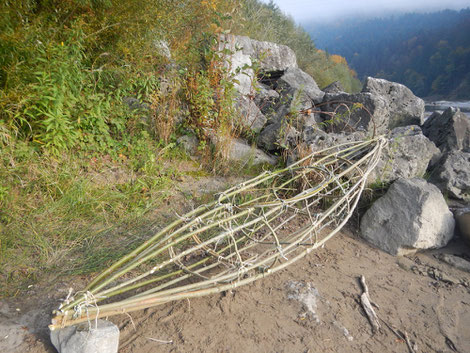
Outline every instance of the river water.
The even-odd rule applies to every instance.
[[[452,107],[459,108],[461,112],[465,113],[469,118],[470,116],[470,101],[463,101],[458,102],[454,101],[446,101],[442,100],[444,101],[426,102],[425,103],[425,115],[426,119],[430,115],[435,111],[441,112],[448,108],[448,107]]]

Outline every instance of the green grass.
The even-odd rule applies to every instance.
[[[70,273],[81,274],[97,271],[108,263],[120,257],[137,243],[142,241],[142,232],[151,220],[147,214],[162,204],[172,194],[175,181],[182,174],[174,168],[184,155],[178,148],[164,149],[157,158],[158,152],[144,156],[121,155],[120,159],[116,160],[107,155],[90,156],[69,154],[63,155],[58,159],[31,151],[25,156],[16,156],[13,150],[2,150],[0,170],[1,189],[0,198],[0,295],[12,295],[20,288],[33,283],[51,273],[57,275]],[[158,151],[158,145],[148,141],[147,151]]]

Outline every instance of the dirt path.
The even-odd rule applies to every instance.
[[[125,316],[111,318],[121,329],[120,353],[174,352],[410,352],[407,344],[382,323],[382,331],[375,336],[359,302],[362,291],[357,277],[364,275],[368,283],[371,299],[378,306],[377,313],[388,325],[401,332],[406,331],[416,352],[470,352],[470,275],[437,260],[431,251],[400,260],[370,246],[346,230],[327,243],[325,247],[280,273],[234,291],[187,301],[176,302],[132,314],[132,318]],[[58,292],[50,297],[32,298],[24,303],[2,302],[0,309],[0,349],[4,352],[55,352],[48,344],[46,325],[48,320],[47,307],[52,307],[55,300],[66,292],[68,284],[62,283]],[[470,255],[470,248],[455,241],[445,252]],[[38,309],[38,303],[44,303],[44,309]]]

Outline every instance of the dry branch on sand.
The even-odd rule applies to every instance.
[[[322,245],[340,230],[351,216],[358,202],[368,175],[377,164],[381,151],[387,142],[385,138],[380,137],[364,141],[352,142],[328,148],[311,154],[286,168],[272,172],[265,172],[254,178],[220,193],[212,203],[200,207],[179,218],[100,274],[84,289],[65,301],[56,312],[50,326],[51,330],[98,318],[134,311],[181,299],[198,297],[235,288],[278,271],[295,262]]]

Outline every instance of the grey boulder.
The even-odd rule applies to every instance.
[[[254,147],[248,145],[244,140],[240,139],[233,139],[230,144],[228,154],[228,158],[233,161],[251,165],[269,164],[274,165],[277,163],[277,159],[273,157]]]
[[[255,94],[254,101],[257,106],[263,114],[271,114],[274,112],[274,108],[277,104],[280,96],[278,92],[272,89],[268,86],[264,84],[258,82],[257,85]]]
[[[289,90],[292,89],[303,92],[310,100],[316,103],[321,103],[324,96],[324,92],[320,90],[317,84],[313,78],[302,70],[298,68],[288,68],[284,73],[277,82],[277,91],[285,89]]]
[[[367,135],[363,132],[359,131],[347,134],[343,133],[327,133],[317,126],[307,126],[299,135],[298,139],[301,142],[295,148],[291,148],[288,152],[288,164],[290,165],[306,154],[323,150],[330,149],[331,153],[341,150],[347,145],[365,139]]]
[[[237,36],[229,34],[221,36],[220,41],[224,49],[229,49],[232,53],[240,51],[243,55],[247,55],[252,59],[256,59],[261,71],[283,71],[291,68],[298,67],[295,52],[287,46],[265,41],[257,41],[245,36]]]
[[[315,81],[308,74],[297,68],[290,68],[277,80],[276,87],[279,96],[270,107],[268,114],[269,118],[269,123],[262,131],[258,139],[258,145],[262,148],[269,151],[275,150],[281,148],[286,148],[295,147],[300,141],[298,138],[300,133],[306,128],[312,126],[318,126],[322,121],[321,115],[315,112],[315,102],[320,102],[325,94],[318,87]]]
[[[410,89],[403,85],[398,83],[371,77],[367,77],[363,87],[362,92],[372,93],[380,96],[386,99],[390,114],[389,119],[389,128],[393,129],[394,127],[412,125],[422,125],[424,121],[425,104],[422,99],[414,95]]]
[[[333,94],[344,93],[345,91],[343,87],[340,82],[341,81],[335,81],[333,82],[324,88],[323,89],[324,93],[329,94]]]
[[[296,56],[292,49],[284,45],[280,45],[275,43],[257,41],[245,36],[236,36],[228,34],[220,36],[219,43],[219,50],[225,58],[226,65],[232,74],[237,91],[243,95],[248,95],[253,93],[254,84],[256,80],[253,65],[256,62],[259,67],[260,71],[267,72],[285,71],[289,68],[297,68]]]
[[[399,127],[392,130],[389,139],[389,143],[383,151],[379,161],[376,167],[369,176],[368,183],[387,183],[402,178],[422,177],[425,173],[431,161],[434,162],[440,157],[440,151],[422,132],[418,126],[414,125],[413,126]]]
[[[280,119],[275,119],[266,125],[258,137],[257,141],[257,145],[261,148],[266,151],[274,151],[291,146],[297,145],[298,141],[299,133],[297,129],[289,124],[285,119],[279,118]]]
[[[238,96],[235,101],[235,106],[237,110],[239,116],[239,120],[242,126],[249,130],[255,132],[259,132],[265,125],[267,120],[254,101],[254,100],[246,96]]]
[[[420,249],[440,248],[446,245],[454,235],[455,220],[438,188],[422,179],[415,178],[411,179],[399,179],[393,183],[385,195],[378,199],[367,211],[361,219],[360,230],[363,238],[379,248],[393,255],[403,255],[415,252]]]
[[[436,144],[436,146],[445,152],[456,150],[470,151],[470,118],[468,117],[458,109],[450,107],[442,113],[435,112],[427,119],[422,128],[425,135]]]
[[[172,57],[168,42],[164,40],[155,40],[153,43],[158,55],[162,56],[170,60],[172,59]]]
[[[135,98],[131,97],[124,97],[123,100],[124,103],[127,104],[127,105],[131,111],[136,111],[134,110],[140,111],[149,112],[151,108],[150,107],[149,105],[145,103],[141,103],[141,101]]]
[[[325,123],[329,131],[336,132],[360,130],[364,130],[370,133],[382,134],[387,132],[389,124],[389,109],[386,101],[382,96],[370,93],[349,94],[344,92],[335,94],[325,94],[322,107],[324,114]]]
[[[325,115],[335,113],[334,120],[327,116],[326,119],[330,124],[332,132],[353,130],[358,128],[366,130],[370,133],[382,134],[388,130],[400,126],[415,125],[421,125],[424,120],[424,101],[413,94],[406,86],[385,80],[368,77],[362,89],[361,93],[352,94],[348,94],[332,88],[325,96],[323,100],[323,108]]]
[[[50,335],[52,343],[59,353],[117,353],[119,344],[119,328],[114,324],[105,320],[97,320],[97,322],[93,321],[90,324],[86,323],[78,325],[66,327],[67,328],[53,330]]]
[[[347,134],[343,133],[327,133],[320,129],[314,126],[305,129],[302,134],[302,142],[306,144],[312,152],[335,147],[339,150],[344,147],[344,144],[352,143],[358,141],[360,141],[366,138],[366,133],[359,131]]]
[[[435,184],[446,194],[455,198],[470,201],[470,152],[457,151],[453,151],[444,155],[432,172],[431,177],[431,181]]]
[[[252,58],[250,54],[243,50],[243,47],[251,45],[251,38],[229,35],[227,36],[221,36],[219,43],[219,50],[224,57],[226,66],[231,74],[235,89],[242,95],[247,95],[252,93],[253,89],[253,84],[255,81]]]
[[[285,45],[270,42],[251,40],[253,51],[251,52],[249,46],[246,51],[259,62],[260,68],[263,71],[284,71],[290,68],[298,68],[295,52],[292,49]]]

